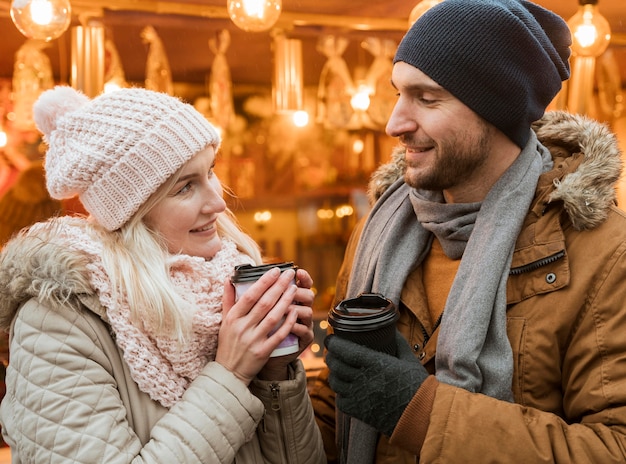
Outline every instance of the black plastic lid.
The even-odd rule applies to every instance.
[[[248,282],[257,280],[265,273],[273,268],[278,267],[282,272],[289,269],[297,270],[297,266],[295,266],[293,262],[286,262],[282,263],[276,263],[254,266],[249,264],[239,265],[235,266],[234,274],[231,279],[232,283]]]
[[[335,329],[349,332],[353,331],[358,332],[366,330],[374,330],[385,326],[394,322],[399,318],[399,314],[395,306],[392,301],[379,294],[371,293],[363,293],[355,298],[344,300],[331,310],[328,317],[329,324]]]

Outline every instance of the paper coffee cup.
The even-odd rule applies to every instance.
[[[282,263],[253,266],[248,264],[235,266],[234,274],[231,279],[233,285],[236,293],[235,297],[236,301],[243,295],[245,291],[265,273],[274,267],[278,267],[282,272],[289,269],[297,270],[297,266],[292,262],[286,262]],[[290,333],[277,347],[269,356],[274,357],[282,356],[298,352],[299,348],[299,340],[297,336]],[[268,335],[269,336],[283,324],[284,320],[283,318],[277,325]]]
[[[400,315],[392,301],[379,294],[373,293],[362,293],[355,298],[343,300],[329,312],[328,321],[336,335],[350,340],[354,342],[391,355],[395,356],[396,352],[395,334],[397,321]]]

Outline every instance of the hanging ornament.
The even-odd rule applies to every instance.
[[[316,49],[328,58],[322,69],[319,82],[317,97],[317,121],[328,128],[347,128],[353,116],[354,111],[351,105],[351,98],[354,92],[354,85],[347,65],[342,56],[348,44],[348,40],[344,38],[339,38],[332,35],[327,35],[320,38]]]
[[[149,49],[146,66],[146,70],[145,89],[162,92],[173,95],[173,86],[171,70],[164,46],[155,29],[149,25],[142,30],[141,35],[143,42],[149,45]]]
[[[230,34],[228,30],[221,30],[216,39],[209,39],[209,48],[215,55],[211,68],[209,83],[210,112],[212,120],[225,131],[229,127],[235,112],[234,107],[232,91],[232,84],[230,70],[225,54],[230,44]]]
[[[128,84],[125,78],[125,73],[116,47],[113,41],[109,37],[105,41],[105,64],[104,87],[105,93],[117,89],[127,87]]]
[[[370,104],[367,111],[373,129],[384,129],[393,109],[396,99],[396,91],[391,84],[391,74],[393,66],[393,58],[397,45],[395,41],[391,40],[383,40],[376,38],[368,38],[362,44],[363,48],[370,52],[375,57],[368,71],[366,78],[367,85],[372,91],[370,98]]]
[[[42,92],[54,86],[53,74],[50,59],[42,50],[50,45],[40,40],[29,39],[16,51],[12,83],[12,87],[15,118],[15,126],[18,130],[27,131],[37,130],[31,113],[33,105]]]
[[[596,80],[598,88],[598,100],[602,118],[608,120],[611,124],[615,120],[621,117],[624,107],[624,102],[621,79],[620,69],[613,50],[609,48],[597,59],[596,74]]]

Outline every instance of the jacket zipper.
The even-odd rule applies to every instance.
[[[535,270],[552,263],[564,257],[565,255],[565,251],[559,251],[559,252],[531,263],[525,265],[510,269],[509,275],[518,275]],[[425,347],[431,336],[420,322],[420,326],[423,337],[423,346]],[[433,333],[440,324],[443,314],[442,312],[433,328]]]
[[[541,267],[552,263],[564,257],[565,255],[565,251],[560,251],[552,255],[534,262],[525,265],[510,269],[509,275],[518,275],[535,270]]]
[[[271,401],[270,406],[273,411],[281,411],[280,398],[280,385],[277,383],[270,383],[271,398],[272,397]],[[279,419],[280,424],[280,428],[283,436],[283,442],[285,442],[286,433],[284,427],[283,421]],[[289,452],[285,447],[283,450],[284,456],[288,459],[289,457]]]
[[[271,403],[271,409],[274,411],[279,411],[280,409],[280,399],[279,401],[280,393],[280,385],[276,383],[271,383],[270,386],[271,394],[272,398]]]
[[[431,333],[429,335],[424,326],[420,323],[421,330],[423,335],[423,347],[425,347],[431,337]],[[432,333],[434,333],[441,323],[443,315],[443,311],[439,316],[432,328]]]

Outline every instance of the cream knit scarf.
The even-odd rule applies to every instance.
[[[66,221],[60,229],[65,246],[88,256],[91,261],[88,267],[90,281],[107,314],[118,345],[122,349],[124,358],[130,369],[131,375],[141,390],[167,408],[174,405],[208,362],[214,360],[217,347],[217,338],[222,316],[223,281],[231,274],[235,265],[253,262],[251,258],[238,251],[234,243],[224,238],[221,250],[209,262],[202,258],[183,255],[171,255],[167,264],[177,292],[194,310],[192,318],[192,332],[189,342],[181,347],[174,339],[151,333],[149,327],[131,322],[130,309],[124,295],[114,299],[110,281],[101,259],[102,245],[73,220]]]

